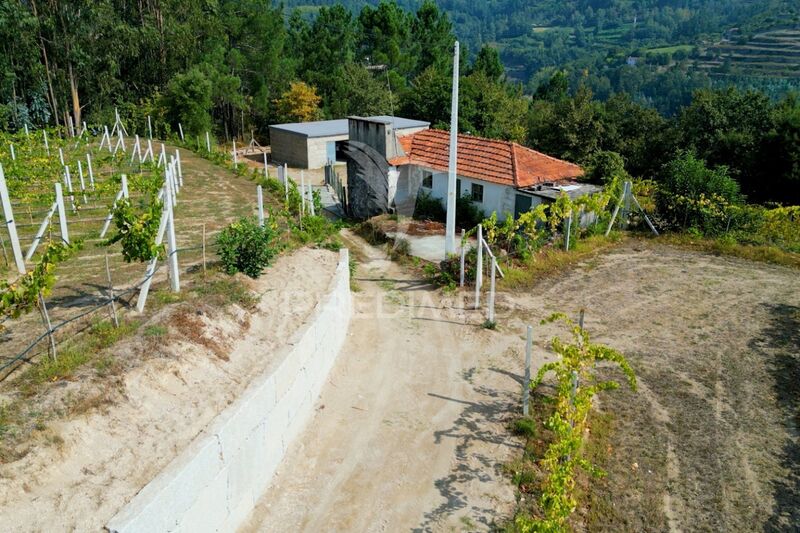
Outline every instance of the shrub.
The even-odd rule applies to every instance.
[[[738,183],[729,176],[727,167],[708,168],[704,160],[697,158],[693,152],[681,152],[664,167],[660,186],[655,198],[659,211],[674,226],[684,228],[696,228],[706,234],[717,234],[725,230],[728,218],[726,211],[730,205],[741,203],[742,199],[740,193]]]
[[[485,213],[467,196],[462,196],[456,200],[456,225],[461,228],[470,229],[475,227],[480,224],[485,216]]]
[[[417,196],[413,218],[419,220],[424,220],[445,221],[446,217],[446,211],[444,206],[440,200],[431,196],[430,193],[423,192]]]
[[[267,226],[261,227],[253,218],[243,218],[223,229],[217,238],[218,252],[225,272],[230,275],[241,272],[252,278],[258,278],[277,252],[277,248],[273,242],[275,237],[273,230]]]

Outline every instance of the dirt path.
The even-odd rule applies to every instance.
[[[514,502],[513,489],[500,467],[521,445],[507,433],[506,425],[519,405],[520,378],[513,373],[520,368],[522,342],[517,336],[483,330],[475,325],[484,319],[480,313],[463,310],[463,303],[442,299],[431,287],[410,278],[373,247],[359,247],[367,256],[355,276],[362,291],[355,294],[356,311],[349,338],[317,404],[317,414],[284,461],[270,490],[262,499],[245,531],[416,531],[485,530],[511,513]]]
[[[260,279],[251,283],[251,288],[263,297],[253,314],[235,307],[224,313],[207,307],[181,308],[173,315],[161,313],[150,322],[168,327],[168,333],[155,346],[145,333],[115,346],[115,358],[144,359],[129,363],[134,367],[121,376],[94,380],[91,368],[82,379],[54,383],[48,402],[103,395],[102,408],[52,421],[49,443],[40,442],[17,461],[0,465],[0,530],[17,532],[100,531],[110,518],[199,434],[228,405],[241,394],[254,377],[277,365],[286,342],[301,325],[327,289],[336,267],[338,255],[326,250],[304,249],[280,258]],[[155,354],[135,351],[149,345]]]

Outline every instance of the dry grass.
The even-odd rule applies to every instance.
[[[660,236],[655,240],[659,242],[697,251],[707,252],[716,255],[722,255],[738,257],[747,260],[800,268],[800,254],[789,252],[774,246],[741,244],[724,240],[699,237],[686,233],[672,233]]]
[[[573,266],[610,250],[626,242],[628,237],[613,231],[609,237],[597,236],[591,236],[580,240],[568,251],[552,247],[547,247],[537,253],[528,261],[505,266],[505,278],[499,281],[499,287],[507,289],[521,289],[533,287],[544,278],[558,274]]]

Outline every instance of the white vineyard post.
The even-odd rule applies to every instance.
[[[43,134],[44,145],[45,145],[47,155],[49,156],[50,154],[49,144],[46,130],[42,130]]]
[[[496,277],[497,264],[496,259],[493,255],[491,258],[490,289],[489,298],[489,303],[488,318],[489,322],[495,322],[495,299]]]
[[[75,137],[75,133],[74,124],[72,117],[69,115],[67,116],[68,120],[68,125],[70,136],[74,138]]]
[[[70,196],[70,200],[71,206],[73,213],[77,211],[75,204],[74,198],[73,189],[69,167],[70,166],[64,166],[64,181],[68,192]]]
[[[29,137],[29,129],[27,124],[28,123],[24,124],[24,128],[26,137]]]
[[[123,173],[121,176],[121,188],[117,193],[111,208],[104,222],[103,228],[100,233],[100,238],[104,238],[107,232],[113,217],[113,212],[120,200],[124,198],[128,199],[128,191],[127,176]]]
[[[310,212],[311,216],[315,216],[315,208],[313,200],[313,189],[311,183],[309,183],[308,186],[308,199],[310,210]]]
[[[475,299],[475,309],[480,309],[480,294],[483,278],[483,234],[482,226],[480,223],[478,227],[477,260],[476,265]]]
[[[162,165],[166,165],[166,158],[165,147],[163,143],[161,145],[161,150],[157,164],[158,167],[161,167]]]
[[[263,152],[263,160],[264,164],[265,178],[269,179],[269,169],[267,161],[267,156],[266,152]]]
[[[54,201],[46,216],[41,224],[25,257],[26,262],[30,260],[39,244],[41,239],[58,207],[58,202]],[[57,182],[55,186],[61,186]]]
[[[14,161],[16,160],[15,151],[13,143],[9,143],[10,149],[10,153],[12,161]]]
[[[524,376],[523,381],[523,392],[522,396],[523,408],[523,416],[529,416],[530,393],[531,371],[532,349],[532,333],[533,329],[531,325],[527,325],[527,329]]]
[[[90,183],[90,185],[93,191],[95,190],[95,183],[94,179],[92,166],[91,162],[91,158],[89,153],[87,153],[87,167]]]
[[[565,221],[565,250],[569,250],[570,245],[570,241],[572,221],[572,212],[570,211],[569,215]]]
[[[82,129],[80,133],[81,138],[85,132],[86,134],[88,131],[87,125],[85,121],[83,121],[82,125]]]
[[[181,186],[182,189],[183,185],[182,164],[179,150],[177,148],[175,157],[177,165],[177,172],[180,188]]]
[[[137,310],[139,313],[143,312],[146,302],[152,280],[155,274],[158,257],[151,259],[146,270],[145,277],[142,283],[137,303]],[[161,245],[167,225],[168,213],[166,209],[163,209],[158,231],[155,242],[156,246]],[[159,197],[165,197],[165,203],[167,195],[166,186],[160,190]]]
[[[460,262],[460,281],[459,286],[463,288],[465,281],[465,267],[466,245],[465,231],[466,230],[462,229],[461,239]]]
[[[63,154],[63,150],[60,146],[59,149],[59,156],[61,165],[64,166],[65,164],[64,156]]]
[[[210,136],[208,130],[206,133],[206,140],[207,152],[211,153],[211,149]]]
[[[138,134],[135,134],[135,140],[134,144],[132,148],[131,159],[131,163],[133,163],[134,159],[138,156],[141,163],[141,155],[140,140]]]
[[[305,187],[304,172],[302,169],[300,172],[301,179],[300,177],[300,186],[301,208],[301,217],[305,216]]]
[[[86,204],[88,203],[86,192],[84,176],[82,167],[82,163],[79,159],[77,162],[79,177],[80,186],[83,197],[83,203]]]
[[[173,202],[168,190],[165,196],[168,213],[167,231],[168,245],[168,254],[170,277],[171,287],[174,293],[180,292],[180,286],[177,251],[174,218]],[[172,188],[168,181],[167,188]],[[174,191],[171,192],[174,196]]]
[[[149,139],[151,140],[153,139],[152,128],[152,124],[150,115],[149,114],[147,118],[148,120],[148,125]]]
[[[55,183],[56,200],[59,219],[60,232],[62,241],[69,244],[69,236],[67,223],[66,212],[64,204],[63,193],[60,183]]]
[[[184,134],[181,123],[179,121],[178,125],[179,127],[179,131],[182,143],[183,142],[185,142]]]
[[[233,163],[234,169],[236,169],[238,164],[238,160],[237,157],[235,140],[234,139],[232,146],[232,151]]]
[[[17,268],[20,274],[25,274],[26,270],[24,261],[17,233],[9,195],[2,165],[0,163],[0,199],[2,203],[6,226],[9,234],[12,250]]]
[[[147,141],[147,145],[148,147],[144,155],[143,160],[147,160],[148,154],[152,163],[153,161],[154,163],[153,149],[152,145],[152,141],[148,139]]]
[[[285,196],[285,200],[288,204],[289,194],[289,187],[288,183],[289,179],[288,172],[288,164],[284,164],[283,169],[284,182]]]
[[[263,199],[263,195],[262,186],[258,184],[257,189],[257,198],[258,216],[259,226],[264,227],[264,214]]]

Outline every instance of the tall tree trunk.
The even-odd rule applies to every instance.
[[[72,101],[74,128],[79,131],[81,120],[81,108],[77,84],[71,63],[68,63],[68,70],[70,86],[70,90]]]
[[[48,91],[48,100],[53,111],[52,115],[57,128],[59,124],[59,116],[57,100],[55,96],[46,48],[45,41],[41,31],[41,22],[38,16],[38,12],[36,4],[36,0],[31,0],[31,5],[34,16],[37,20],[37,30],[47,79]]]

